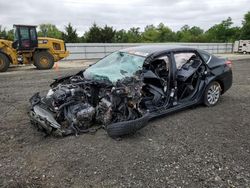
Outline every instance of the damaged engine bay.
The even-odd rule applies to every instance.
[[[83,76],[77,75],[71,77],[49,90],[48,95],[42,98],[37,94],[33,96],[30,100],[33,109],[30,114],[32,123],[37,125],[40,130],[42,130],[48,134],[52,134],[60,136],[64,136],[72,134],[86,133],[87,132],[94,131],[90,128],[95,124],[101,125],[104,129],[109,124],[114,123],[135,120],[142,117],[147,112],[140,108],[141,97],[142,93],[141,92],[143,83],[140,77],[125,78],[124,80],[119,81],[114,85],[107,81],[97,81],[85,80]]]

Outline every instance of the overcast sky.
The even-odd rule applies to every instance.
[[[176,31],[182,26],[186,24],[191,26],[195,25],[200,27],[206,29],[215,24],[220,22],[230,16],[235,24],[236,25],[240,26],[244,15],[248,11],[250,11],[250,0],[0,0],[0,24],[8,28],[11,28],[13,24],[33,24],[37,25],[43,23],[51,23],[57,25],[59,29],[63,29],[67,23],[71,22],[73,26],[77,28],[79,34],[81,34],[89,28],[92,24],[94,22],[102,26],[106,24],[112,26],[116,29],[128,29],[131,27],[139,27],[143,28],[147,25],[152,24],[157,25],[161,22],[167,25],[172,29]]]

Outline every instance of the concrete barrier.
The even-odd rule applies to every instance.
[[[115,51],[125,48],[143,45],[173,45],[188,46],[204,50],[214,54],[227,53],[232,53],[233,51],[233,43],[67,43],[66,46],[70,53],[69,57],[66,58],[66,60],[80,60],[85,59],[83,60],[99,59]]]

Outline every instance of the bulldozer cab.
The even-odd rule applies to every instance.
[[[36,30],[36,26],[24,25],[14,25],[14,40],[12,46],[12,47],[18,51],[31,51],[38,47],[38,39]]]

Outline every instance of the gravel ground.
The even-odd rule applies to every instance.
[[[148,126],[132,136],[124,138],[119,141],[111,139],[104,130],[100,130],[95,134],[85,134],[77,137],[73,136],[64,138],[44,137],[30,125],[28,115],[28,100],[33,93],[39,91],[46,91],[53,78],[63,74],[76,73],[82,65],[62,67],[57,70],[37,71],[33,67],[11,68],[8,72],[0,74],[0,187],[137,187],[250,187],[250,74],[250,60],[234,61],[234,82],[232,88],[223,95],[218,105],[211,108],[200,106],[151,121]]]

